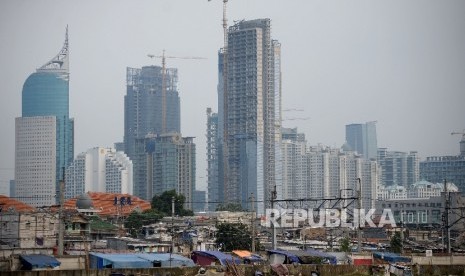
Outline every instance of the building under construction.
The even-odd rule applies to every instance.
[[[280,44],[276,41],[271,39],[271,19],[257,19],[248,21],[241,21],[228,28],[227,51],[219,54],[219,68],[221,72],[218,90],[219,108],[218,118],[224,129],[220,129],[219,134],[223,135],[224,151],[224,156],[220,157],[224,162],[223,171],[224,195],[225,201],[232,203],[239,203],[245,208],[250,208],[249,203],[252,192],[257,201],[258,212],[262,213],[265,207],[270,201],[273,192],[276,188],[276,138],[279,134],[280,118],[280,101],[276,101],[276,97],[280,97],[281,90],[280,80]],[[222,66],[225,60],[227,65]]]
[[[177,88],[178,77],[177,76],[177,69],[171,68],[167,68],[163,74],[163,67],[157,66],[147,66],[140,68],[127,68],[127,93],[125,96],[125,114],[124,145],[126,154],[132,159],[134,155],[135,138],[143,138],[150,133],[157,134],[173,132],[177,133],[181,133],[180,118],[180,100]],[[163,114],[163,90],[164,84],[166,95],[166,117]],[[165,129],[163,129],[163,118],[166,118],[166,123]]]

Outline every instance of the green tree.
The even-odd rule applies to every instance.
[[[152,209],[154,209],[166,216],[170,216],[172,212],[172,198],[175,197],[175,215],[182,216],[193,216],[193,210],[184,209],[185,198],[184,195],[176,194],[176,190],[170,190],[162,193],[161,195],[157,195],[152,198],[151,205]]]
[[[125,220],[124,225],[126,229],[128,229],[129,232],[132,237],[137,237],[137,235],[140,231],[142,227],[142,226],[151,224],[159,222],[163,215],[156,211],[152,209],[150,209],[141,213],[136,211],[133,211]]]
[[[241,204],[235,203],[229,203],[227,204],[219,204],[216,209],[216,211],[226,211],[237,212],[241,212],[246,211],[242,208]]]
[[[218,230],[216,236],[216,242],[217,246],[221,248],[222,251],[243,250],[250,250],[252,243],[251,232],[247,227],[247,226],[241,223],[223,223],[215,225]]]
[[[347,253],[351,251],[351,242],[348,236],[343,238],[339,240],[340,247],[340,251],[345,252]]]
[[[395,232],[395,234],[391,237],[390,244],[390,248],[392,252],[397,253],[401,253],[402,249],[402,241],[401,237],[400,232]]]

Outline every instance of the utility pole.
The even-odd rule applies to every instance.
[[[276,250],[276,232],[274,220],[275,215],[274,210],[274,204],[275,200],[277,197],[276,190],[276,186],[274,186],[274,189],[271,194],[271,207],[272,211],[271,215],[272,221],[271,219],[272,225],[272,249],[275,250]]]
[[[449,222],[449,207],[450,209],[449,202],[449,197],[448,193],[447,182],[445,178],[444,180],[444,197],[445,205],[444,203],[445,208],[444,217],[444,235],[446,235],[447,249],[447,253],[451,253],[450,235]]]
[[[251,227],[252,241],[252,245],[251,252],[255,252],[255,225],[254,227],[255,222],[255,218],[254,201],[254,195],[252,191],[251,196],[251,208],[252,212],[251,217]]]
[[[170,269],[171,267],[172,259],[172,255],[174,248],[174,223],[175,205],[175,198],[173,195],[172,200],[172,211],[171,228],[171,233],[172,233],[171,238],[171,242],[170,259]]]
[[[357,191],[358,189],[357,196],[357,201],[358,213],[357,232],[357,252],[360,253],[361,251],[361,220],[360,216],[361,212],[360,213],[361,207],[361,190],[362,192],[361,183],[361,178],[357,178],[358,184]]]
[[[64,197],[65,177],[65,169],[63,166],[63,174],[62,179],[59,184],[59,219],[58,240],[58,254],[59,256],[63,256],[64,250],[64,218],[63,213]]]
[[[404,252],[404,218],[403,220],[404,214],[404,210],[403,205],[405,203],[401,203],[401,230],[400,234],[401,244],[401,254],[405,253]]]

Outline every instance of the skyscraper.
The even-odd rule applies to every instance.
[[[228,39],[226,59],[226,79],[225,83],[220,77],[220,85],[226,83],[226,89],[219,89],[219,121],[224,120],[224,141],[225,145],[224,160],[224,194],[226,202],[239,203],[246,208],[252,192],[258,203],[258,212],[264,212],[264,203],[269,201],[276,184],[275,174],[276,170],[275,160],[276,156],[275,141],[278,133],[276,119],[277,115],[275,99],[280,81],[279,63],[280,53],[280,43],[271,39],[271,19],[257,19],[248,21],[241,21],[230,27],[228,31]],[[220,54],[220,63],[221,65],[225,56]],[[225,90],[227,94],[222,94]]]
[[[63,177],[64,169],[72,162],[74,150],[74,122],[69,117],[69,53],[68,34],[67,30],[64,44],[60,52],[51,60],[28,77],[24,84],[22,92],[22,117],[16,118],[15,167],[16,195],[26,203],[35,206],[57,204],[59,188],[59,182]]]
[[[381,184],[387,186],[391,186],[395,185],[402,186],[406,188],[415,183],[419,180],[419,158],[417,152],[413,151],[408,153],[404,152],[393,151],[389,151],[385,148],[379,148],[377,161],[380,166],[381,170]]]
[[[76,197],[87,192],[99,192],[114,193],[133,194],[133,165],[125,153],[111,148],[96,147],[79,154],[66,171],[66,188],[65,199]]]
[[[349,147],[354,151],[360,154],[367,159],[377,159],[377,142],[376,125],[376,121],[372,121],[364,124],[352,124],[346,125],[346,141]]]
[[[125,152],[131,159],[134,157],[135,143],[135,139],[139,138],[143,138],[150,133],[155,134],[170,133],[168,132],[180,133],[180,103],[179,94],[177,90],[177,69],[171,68],[167,68],[163,74],[162,67],[156,66],[146,66],[141,69],[137,68],[127,68],[127,93],[125,97],[124,145]],[[166,129],[163,129],[163,124],[162,91],[164,84],[166,91]]]
[[[134,186],[134,195],[150,201],[154,195],[159,195],[166,191],[175,190],[177,194],[181,194],[185,196],[186,200],[185,207],[192,210],[193,193],[195,189],[195,171],[196,167],[195,156],[195,145],[193,142],[193,137],[181,137],[180,134],[172,133],[171,134],[149,135],[144,138],[137,138],[133,162],[134,166],[134,181],[140,184]]]
[[[222,160],[220,154],[221,149],[219,128],[218,115],[217,113],[212,113],[211,108],[207,108],[207,129],[206,140],[207,149],[206,147],[207,155],[207,187],[208,191],[207,196],[208,203],[207,207],[209,211],[215,211],[218,203],[224,201],[224,190],[222,184],[219,177],[220,169],[220,165],[222,164]]]

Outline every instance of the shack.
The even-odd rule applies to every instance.
[[[33,254],[31,255],[20,255],[21,266],[22,264],[21,270],[41,270],[58,269],[61,264],[57,259],[52,256],[40,254]]]
[[[256,254],[254,254],[249,251],[245,250],[233,250],[232,253],[242,259],[242,262],[245,264],[249,264],[253,263],[254,264],[263,263],[265,260],[260,256]]]
[[[240,258],[218,251],[193,251],[191,257],[191,258],[196,264],[204,266],[215,265],[226,265],[230,263],[234,263],[239,264],[242,262]]]

